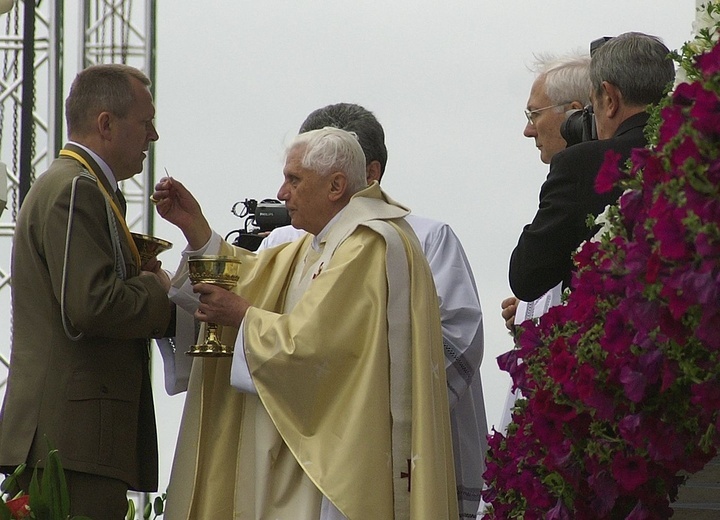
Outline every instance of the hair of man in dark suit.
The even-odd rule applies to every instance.
[[[624,103],[631,106],[644,106],[657,103],[661,100],[675,76],[675,69],[667,48],[658,37],[636,32],[627,32],[611,39],[598,48],[592,58],[590,66],[590,78],[593,90],[597,95],[601,94],[603,81],[616,86],[622,94]]]
[[[299,131],[301,133],[326,127],[333,127],[345,130],[356,134],[365,155],[367,165],[369,165],[376,160],[380,165],[380,178],[384,172],[387,161],[387,150],[384,140],[384,129],[372,112],[357,104],[345,103],[336,103],[313,111],[302,124]]]

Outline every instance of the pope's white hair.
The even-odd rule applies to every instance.
[[[335,172],[342,172],[347,176],[349,193],[353,194],[367,187],[365,156],[355,133],[332,127],[323,128],[302,133],[294,137],[287,147],[287,152],[300,147],[304,148],[301,163],[302,167],[316,172],[320,175],[328,175]]]

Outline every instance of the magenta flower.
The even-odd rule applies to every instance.
[[[652,229],[660,243],[660,253],[669,259],[678,260],[688,259],[690,253],[686,241],[686,229],[682,222],[686,214],[680,209],[676,209],[665,214],[662,219],[657,222]]]
[[[617,453],[614,457],[612,463],[612,474],[622,489],[626,491],[633,491],[639,486],[647,482],[648,476],[647,462],[641,456],[627,456],[622,453]]]
[[[621,154],[618,153],[613,150],[607,150],[604,161],[597,175],[595,183],[595,190],[599,193],[606,193],[613,189],[614,186],[621,176],[620,162],[622,158]]]
[[[573,518],[570,513],[570,512],[559,498],[556,505],[550,510],[545,518],[547,520],[570,520]]]
[[[704,309],[700,323],[696,329],[695,336],[713,351],[720,351],[720,334],[717,332],[720,331],[720,308]]]
[[[680,110],[675,105],[662,109],[661,115],[663,122],[659,130],[659,138],[658,145],[661,146],[667,144],[672,138],[676,136],[681,126],[685,123],[686,119]],[[678,96],[677,91],[675,96]]]
[[[720,49],[716,44],[710,51],[702,55],[697,58],[697,66],[699,70],[706,78],[720,73]]]
[[[604,520],[618,518],[637,520],[667,520],[673,515],[671,504],[686,473],[699,472],[720,448],[720,271],[720,44],[697,60],[696,83],[679,85],[658,113],[661,120],[653,147],[632,151],[629,168],[622,164],[618,155],[609,152],[596,181],[596,188],[604,193],[618,186],[631,186],[621,197],[602,240],[584,244],[574,258],[577,267],[565,302],[538,319],[523,323],[516,338],[516,348],[498,358],[498,365],[512,376],[514,387],[522,390],[508,430],[490,435],[483,498],[491,506],[485,518],[563,519]]]

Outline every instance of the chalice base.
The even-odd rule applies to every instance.
[[[198,357],[231,357],[233,354],[233,348],[216,341],[207,341],[203,344],[192,346],[189,351],[186,352],[186,355]]]

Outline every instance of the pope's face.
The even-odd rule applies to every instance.
[[[540,158],[543,163],[548,164],[556,153],[566,148],[566,142],[560,134],[560,128],[566,116],[560,107],[538,111],[532,115],[534,125],[527,121],[523,134],[529,138],[534,138],[536,146],[540,151]],[[554,104],[546,94],[544,77],[540,77],[533,84],[526,108],[531,111],[549,107]]]
[[[285,166],[283,171],[284,181],[277,194],[278,199],[284,201],[291,219],[291,223],[295,228],[302,229],[316,235],[322,230],[332,217],[332,208],[329,203],[330,183],[330,176],[322,176],[312,170],[304,168],[301,163],[305,149],[301,145],[291,149],[288,153]]]
[[[131,78],[135,100],[126,116],[121,118],[113,115],[112,126],[112,161],[110,165],[117,180],[125,180],[142,171],[144,161],[150,142],[156,141],[159,137],[154,126],[154,121],[155,110],[150,92],[142,83],[134,78]]]

